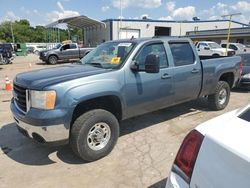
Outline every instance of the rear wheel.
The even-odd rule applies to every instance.
[[[218,54],[213,54],[212,57],[215,58],[219,58],[221,56]]]
[[[105,110],[99,109],[95,109],[97,110],[92,110],[85,113],[76,119],[71,129],[70,142],[71,147],[74,152],[85,161],[94,161],[99,159],[107,155],[111,152],[117,141],[119,134],[119,125],[118,121],[115,116],[111,113]]]
[[[228,104],[230,97],[230,87],[228,83],[224,81],[219,81],[216,87],[215,93],[211,95],[208,96],[208,100],[210,107],[214,110],[221,110],[225,108]]]
[[[53,65],[57,64],[58,59],[57,56],[53,55],[49,56],[48,62],[50,62],[48,63]]]

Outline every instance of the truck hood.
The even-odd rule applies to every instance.
[[[224,48],[215,48],[211,50],[218,52],[222,52],[225,53],[226,51],[226,49]],[[235,50],[229,49],[227,50],[229,51],[233,51]]]
[[[110,71],[111,70],[103,69],[87,65],[66,65],[64,66],[49,68],[38,70],[22,73],[17,75],[14,81],[14,83],[15,83],[29,89],[35,89],[40,90],[51,85],[52,85],[79,78],[90,76],[103,73]]]

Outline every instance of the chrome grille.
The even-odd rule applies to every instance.
[[[14,99],[19,108],[25,112],[27,111],[26,96],[26,88],[19,86],[14,83],[14,88],[13,86],[14,92]]]

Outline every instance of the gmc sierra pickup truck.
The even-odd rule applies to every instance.
[[[71,43],[69,44],[58,44],[53,48],[49,50],[44,50],[40,52],[40,59],[45,62],[51,64],[57,64],[58,61],[63,61],[63,62],[67,61],[74,60],[74,61],[78,59],[78,60],[82,58],[94,48],[79,48],[77,44],[75,43]]]
[[[86,161],[93,161],[105,156],[113,149],[119,136],[119,124],[122,120],[202,97],[207,98],[209,106],[215,110],[224,109],[228,104],[230,96],[230,89],[238,83],[241,69],[241,57],[220,58],[201,61],[191,40],[183,38],[151,38],[149,39],[137,39],[112,41],[101,44],[82,59],[80,64],[75,64],[39,70],[18,74],[14,80],[13,98],[11,102],[11,109],[19,131],[28,137],[42,143],[69,143],[76,154]]]

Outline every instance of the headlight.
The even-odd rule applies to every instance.
[[[241,77],[245,79],[250,79],[250,73],[248,74],[246,74]]]
[[[56,92],[54,91],[39,91],[31,90],[30,93],[31,107],[37,108],[40,109],[44,109],[49,110],[54,109],[56,98]]]

